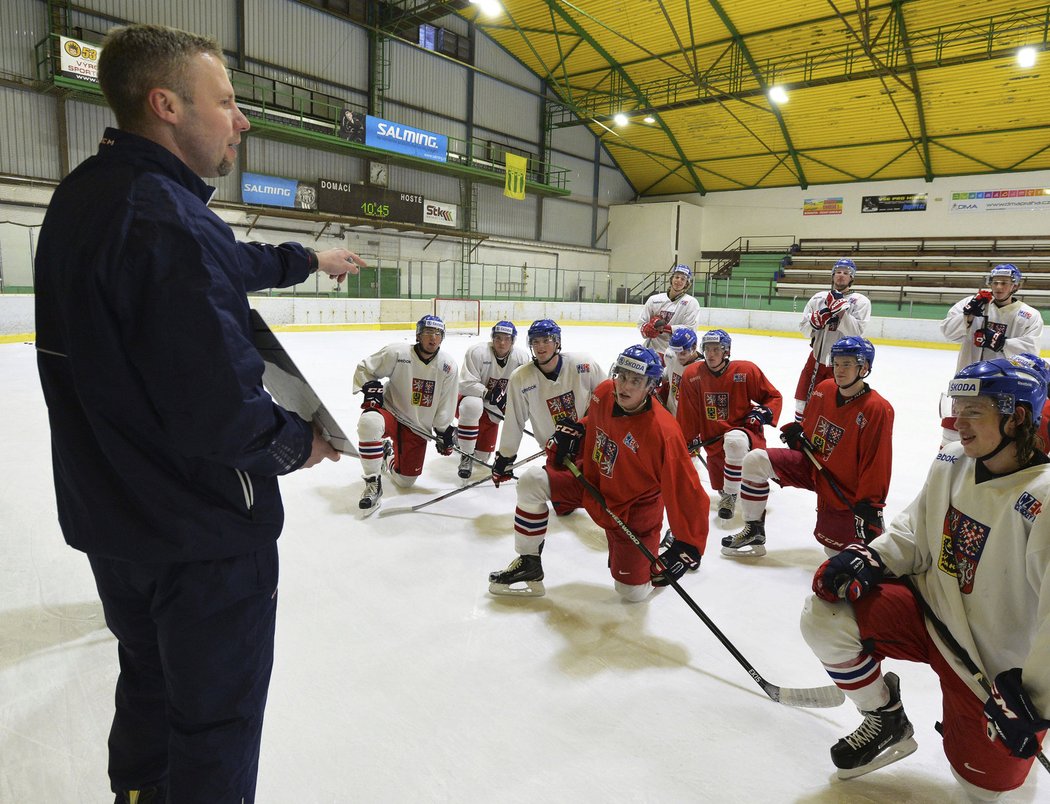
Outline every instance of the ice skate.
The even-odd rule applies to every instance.
[[[717,514],[719,519],[724,520],[729,520],[733,518],[735,511],[737,500],[737,494],[730,494],[723,492],[719,492],[720,496],[718,510]]]
[[[489,576],[490,585],[489,592],[494,595],[517,596],[542,596],[546,593],[542,581],[544,576],[540,557],[536,555],[520,555],[513,560],[505,570],[492,572]]]
[[[765,543],[764,516],[762,520],[747,521],[742,531],[736,534],[724,537],[721,541],[722,547],[721,551],[724,556],[735,557],[760,557],[766,555]]]
[[[463,454],[460,459],[458,470],[458,477],[465,480],[471,477],[473,469],[472,465],[474,462],[470,455]]]
[[[370,516],[380,509],[383,494],[382,481],[380,475],[369,475],[364,477],[365,483],[365,487],[359,502],[359,508],[365,512],[366,516]]]
[[[838,779],[849,779],[865,774],[906,757],[917,749],[917,744],[913,737],[914,730],[904,711],[899,694],[899,679],[895,673],[886,673],[885,679],[890,691],[890,702],[877,710],[861,713],[865,716],[862,724],[852,733],[839,740],[830,750],[833,763],[838,769]]]

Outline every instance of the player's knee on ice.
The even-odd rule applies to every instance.
[[[653,590],[652,584],[648,582],[638,585],[630,585],[614,580],[614,586],[616,591],[622,598],[623,602],[634,603],[643,601],[650,595]]]
[[[994,791],[981,788],[969,782],[957,773],[953,766],[951,770],[954,777],[965,792],[970,800],[974,802],[994,802],[1000,800],[1005,793],[1001,791]]]

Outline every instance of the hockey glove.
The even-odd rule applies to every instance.
[[[554,462],[561,466],[566,458],[574,460],[579,451],[580,444],[586,432],[585,427],[582,423],[569,419],[563,419],[556,425],[554,433],[547,445],[548,452],[553,452]]]
[[[506,401],[507,385],[506,381],[496,381],[488,390],[484,397],[484,401],[497,408],[501,413],[505,413]]]
[[[973,338],[973,342],[976,347],[981,348],[990,349],[997,352],[1002,351],[1005,345],[1005,333],[999,330],[988,327],[974,332]]]
[[[868,502],[862,501],[854,505],[852,509],[855,517],[856,531],[857,537],[866,544],[882,533],[885,529],[883,514],[883,508],[875,506]]]
[[[963,315],[972,317],[977,316],[983,316],[988,302],[992,300],[992,295],[990,290],[985,289],[980,291],[969,300],[962,310]]]
[[[754,432],[761,434],[764,426],[773,424],[773,413],[767,406],[759,405],[752,408],[745,420],[745,426]]]
[[[826,305],[831,306],[832,302],[845,299],[845,294],[833,289],[828,292],[826,299]]]
[[[803,426],[797,422],[790,422],[781,427],[781,439],[790,449],[802,451],[804,446],[808,446],[808,442],[805,436]]]
[[[654,316],[651,320],[645,323],[641,327],[641,333],[645,339],[654,339],[658,337],[660,333],[663,321],[659,316]]]
[[[446,456],[451,455],[453,451],[453,442],[456,432],[455,426],[449,425],[445,430],[439,431],[435,429],[434,433],[436,438],[435,445],[439,454]]]
[[[516,458],[516,455],[506,457],[497,452],[493,466],[492,473],[492,479],[493,483],[497,488],[502,482],[506,482],[515,479],[511,468]]]
[[[375,380],[364,382],[361,389],[364,395],[362,406],[363,410],[382,408],[384,400],[384,388],[382,383]]]
[[[842,600],[854,602],[868,592],[870,588],[879,584],[886,574],[886,566],[877,552],[867,546],[852,544],[837,555],[825,561],[816,571],[812,585],[813,592],[822,599],[831,602]]]
[[[699,568],[702,555],[694,545],[678,540],[674,540],[666,551],[659,555],[659,561],[664,569],[658,572],[655,564],[651,573],[651,582],[654,587],[668,586],[674,581],[679,580],[687,571],[692,572]]]
[[[811,313],[810,322],[812,327],[817,330],[824,329],[832,318],[832,314],[829,308],[824,307]]]
[[[1012,756],[1024,759],[1032,757],[1041,750],[1038,733],[1050,727],[1050,720],[1040,717],[1031,699],[1022,686],[1022,669],[1016,667],[997,674],[990,695],[984,706],[984,713],[988,721],[988,731],[989,739],[999,738]]]

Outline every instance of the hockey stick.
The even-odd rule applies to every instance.
[[[823,708],[837,707],[845,701],[844,693],[835,685],[813,688],[790,688],[777,686],[765,680],[728,639],[676,580],[668,579],[670,585],[763,690],[773,701],[794,707]],[[601,506],[604,511],[653,565],[662,566],[660,561],[630,529],[626,524],[609,509],[600,491],[586,479],[572,460],[567,457],[563,463],[587,491]]]
[[[964,647],[956,640],[947,627],[937,616],[907,575],[895,578],[910,591],[926,617],[942,640],[952,652],[958,658],[989,697],[992,695],[991,687],[985,675],[973,661]],[[824,475],[836,496],[846,505],[853,508],[831,473],[816,460],[807,444],[804,450],[814,464]],[[1050,773],[1050,761],[1041,750],[1036,756],[1045,769]]]
[[[461,487],[452,490],[428,501],[413,506],[388,509],[381,509],[377,516],[392,515],[402,513],[415,512],[468,490],[491,480],[491,474]],[[545,450],[540,451],[513,464],[509,469],[513,470],[545,454]]]
[[[972,659],[964,647],[956,640],[947,627],[936,615],[908,576],[902,576],[897,579],[909,590],[937,633],[952,652],[963,664],[974,679],[990,698],[993,694],[988,679]],[[1050,773],[1050,760],[1041,749],[1036,756],[1041,765]]]
[[[387,408],[383,408],[400,424],[413,433],[422,438],[435,442],[439,440],[436,436],[425,432],[418,429],[406,421],[395,412]],[[478,459],[472,454],[467,453],[454,444],[451,445],[452,450],[470,458],[474,462],[482,465],[492,471],[493,466]]]

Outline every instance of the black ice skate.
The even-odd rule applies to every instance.
[[[724,492],[720,492],[720,497],[718,510],[717,514],[719,519],[724,520],[729,520],[733,518],[735,511],[737,500],[737,494],[729,494]]]
[[[474,462],[470,456],[465,454],[461,456],[458,468],[458,477],[462,479],[468,479],[471,477],[473,469],[472,465]]]
[[[899,694],[899,679],[895,673],[886,673],[885,679],[890,691],[890,702],[876,711],[862,712],[864,719],[862,723],[853,733],[841,739],[831,748],[832,761],[837,768],[839,779],[850,779],[867,773],[906,757],[917,749],[917,743],[913,738],[914,730],[904,711]]]
[[[383,493],[381,477],[377,475],[364,476],[365,483],[365,487],[359,503],[359,508],[365,512],[366,516],[370,516],[380,509]]]
[[[762,520],[746,521],[743,531],[733,535],[724,537],[721,541],[723,555],[731,557],[760,557],[766,554],[765,544],[764,513]]]
[[[490,583],[489,592],[494,595],[517,596],[542,596],[546,593],[542,581],[544,576],[540,557],[536,555],[520,555],[504,570],[490,573],[489,578]]]

